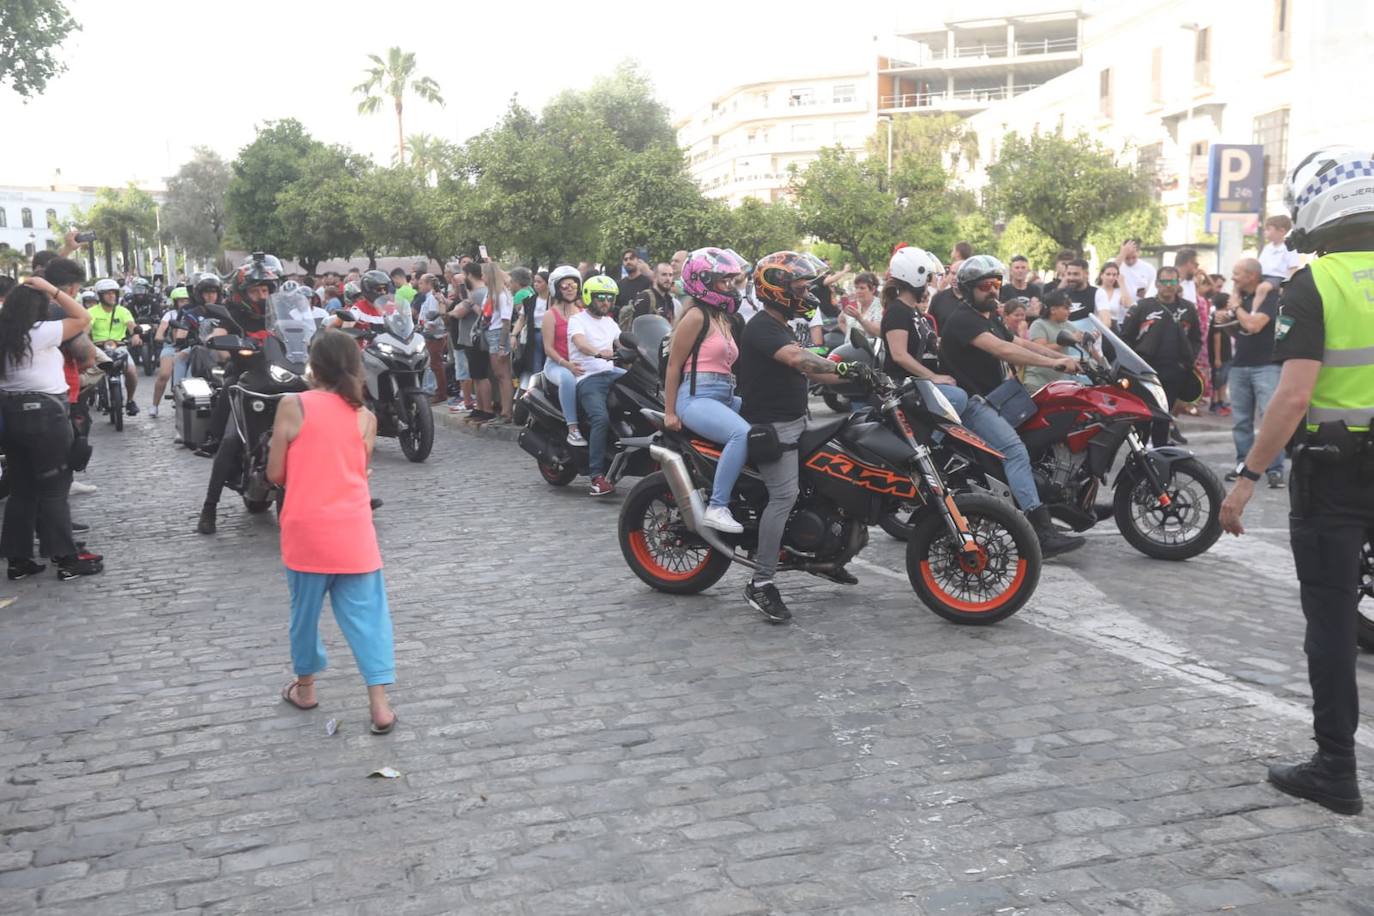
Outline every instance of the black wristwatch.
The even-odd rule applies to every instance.
[[[1240,462],[1236,469],[1237,473],[1240,477],[1253,482],[1259,481],[1262,476],[1259,472],[1252,471],[1246,466],[1244,462]]]

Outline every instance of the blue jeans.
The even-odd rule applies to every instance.
[[[324,597],[328,593],[335,618],[353,653],[356,663],[368,686],[394,683],[395,668],[392,624],[381,570],[358,574],[332,574],[310,573],[286,569],[291,601],[290,638],[293,669],[297,676],[309,676],[325,669],[327,662],[325,648],[319,634],[319,623]]]
[[[607,470],[610,433],[610,419],[607,404],[607,396],[612,385],[617,378],[626,373],[624,369],[616,368],[611,370],[580,378],[576,387],[578,404],[586,415],[589,423],[589,458],[588,475],[593,478],[604,476]]]
[[[675,409],[686,428],[724,446],[715,472],[713,489],[709,504],[713,507],[726,507],[738,477],[747,460],[747,441],[750,424],[739,415],[741,399],[735,396],[733,386],[727,377],[713,373],[699,373],[697,377],[695,396],[691,395],[691,374],[685,375],[679,388]]]
[[[965,425],[1005,456],[1003,461],[1008,483],[1016,503],[1023,512],[1028,513],[1042,505],[1034,480],[1028,452],[1014,429],[991,407],[981,397],[968,399],[966,407],[959,411]],[[942,390],[949,396],[949,390],[941,385]]]
[[[546,353],[544,349],[542,330],[534,329],[529,336],[529,345],[532,349],[528,371],[532,373],[537,373],[543,371],[546,361]]]
[[[1255,367],[1231,366],[1229,378],[1229,393],[1233,416],[1233,436],[1238,462],[1243,461],[1253,445],[1255,437],[1255,428],[1259,425],[1277,387],[1281,372],[1281,366],[1277,364]],[[1279,452],[1267,470],[1283,472],[1283,453]]]
[[[577,393],[576,378],[568,368],[552,362],[545,363],[544,376],[558,386],[560,407],[569,426],[577,425]]]

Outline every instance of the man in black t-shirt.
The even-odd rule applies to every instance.
[[[1003,454],[1007,482],[1019,507],[1032,520],[1045,558],[1083,547],[1084,538],[1064,535],[1054,525],[1036,487],[1027,450],[1013,427],[984,399],[1011,377],[1007,364],[1046,366],[1072,375],[1080,372],[1077,361],[1027,339],[1014,337],[998,318],[998,299],[1003,269],[998,259],[982,254],[963,263],[957,277],[965,302],[950,314],[942,329],[940,346],[941,364],[969,396],[967,408],[960,413],[963,423]]]
[[[1006,302],[1014,298],[1023,297],[1029,300],[1028,313],[1031,317],[1038,317],[1040,313],[1040,304],[1043,297],[1042,285],[1029,281],[1029,260],[1023,255],[1017,254],[1009,262],[1010,276],[1009,281],[1004,284],[999,292],[999,302]]]
[[[1065,275],[1062,287],[1068,294],[1073,303],[1069,316],[1069,321],[1075,321],[1089,317],[1096,312],[1096,298],[1097,288],[1088,283],[1088,262],[1081,258],[1073,258],[1065,266]]]
[[[937,334],[943,333],[943,326],[950,314],[958,308],[964,302],[956,285],[952,285],[935,294],[931,301],[930,307],[927,314],[934,324]],[[956,265],[951,265],[951,268],[957,270]]]
[[[1195,306],[1180,296],[1181,284],[1180,271],[1175,267],[1167,266],[1159,269],[1156,282],[1157,292],[1155,297],[1146,298],[1135,304],[1124,319],[1120,336],[1157,372],[1168,403],[1159,407],[1169,413],[1192,376],[1197,354],[1201,346],[1200,324]],[[1152,424],[1151,440],[1156,447],[1168,446],[1171,421],[1157,418]]]
[[[1234,293],[1226,310],[1217,314],[1220,323],[1235,321],[1234,354],[1228,382],[1233,424],[1233,439],[1236,450],[1236,464],[1225,477],[1228,482],[1238,479],[1238,469],[1254,443],[1255,433],[1278,385],[1282,367],[1274,361],[1274,336],[1278,296],[1273,290],[1258,304],[1253,301],[1262,276],[1261,262],[1255,259],[1242,259],[1234,265],[1232,275]],[[1284,486],[1284,456],[1281,451],[1268,466],[1266,473],[1269,488],[1278,489]]]
[[[745,599],[771,623],[784,623],[792,617],[773,582],[787,521],[799,491],[799,464],[796,444],[805,426],[808,398],[808,380],[835,381],[843,366],[800,347],[789,323],[813,310],[817,304],[810,288],[817,275],[814,266],[802,255],[792,252],[779,252],[761,258],[755,269],[755,295],[763,307],[746,325],[740,341],[740,354],[737,366],[738,388],[742,399],[741,416],[753,425],[771,424],[784,451],[778,461],[758,464],[770,498],[760,518],[756,556],[757,569],[745,589]],[[826,570],[812,569],[815,574],[843,584],[854,584],[858,580],[841,566]]]
[[[628,248],[622,255],[624,277],[617,281],[618,292],[613,315],[618,316],[623,308],[636,298],[639,294],[653,286],[653,279],[647,264],[640,258],[636,249]]]

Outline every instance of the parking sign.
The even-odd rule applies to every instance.
[[[1211,226],[1213,216],[1245,216],[1262,214],[1264,207],[1264,154],[1262,145],[1238,145],[1213,145],[1210,149],[1207,202],[1207,225]]]

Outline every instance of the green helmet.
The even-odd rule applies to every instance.
[[[169,298],[174,304],[181,300],[189,298],[189,294],[185,287],[179,286],[170,291]]]
[[[620,291],[615,281],[607,275],[596,275],[586,280],[582,287],[583,304],[597,314],[604,315],[609,311],[609,304],[603,309],[593,308],[594,297],[603,297],[609,296],[612,303]],[[605,303],[605,298],[600,298],[601,303]]]

